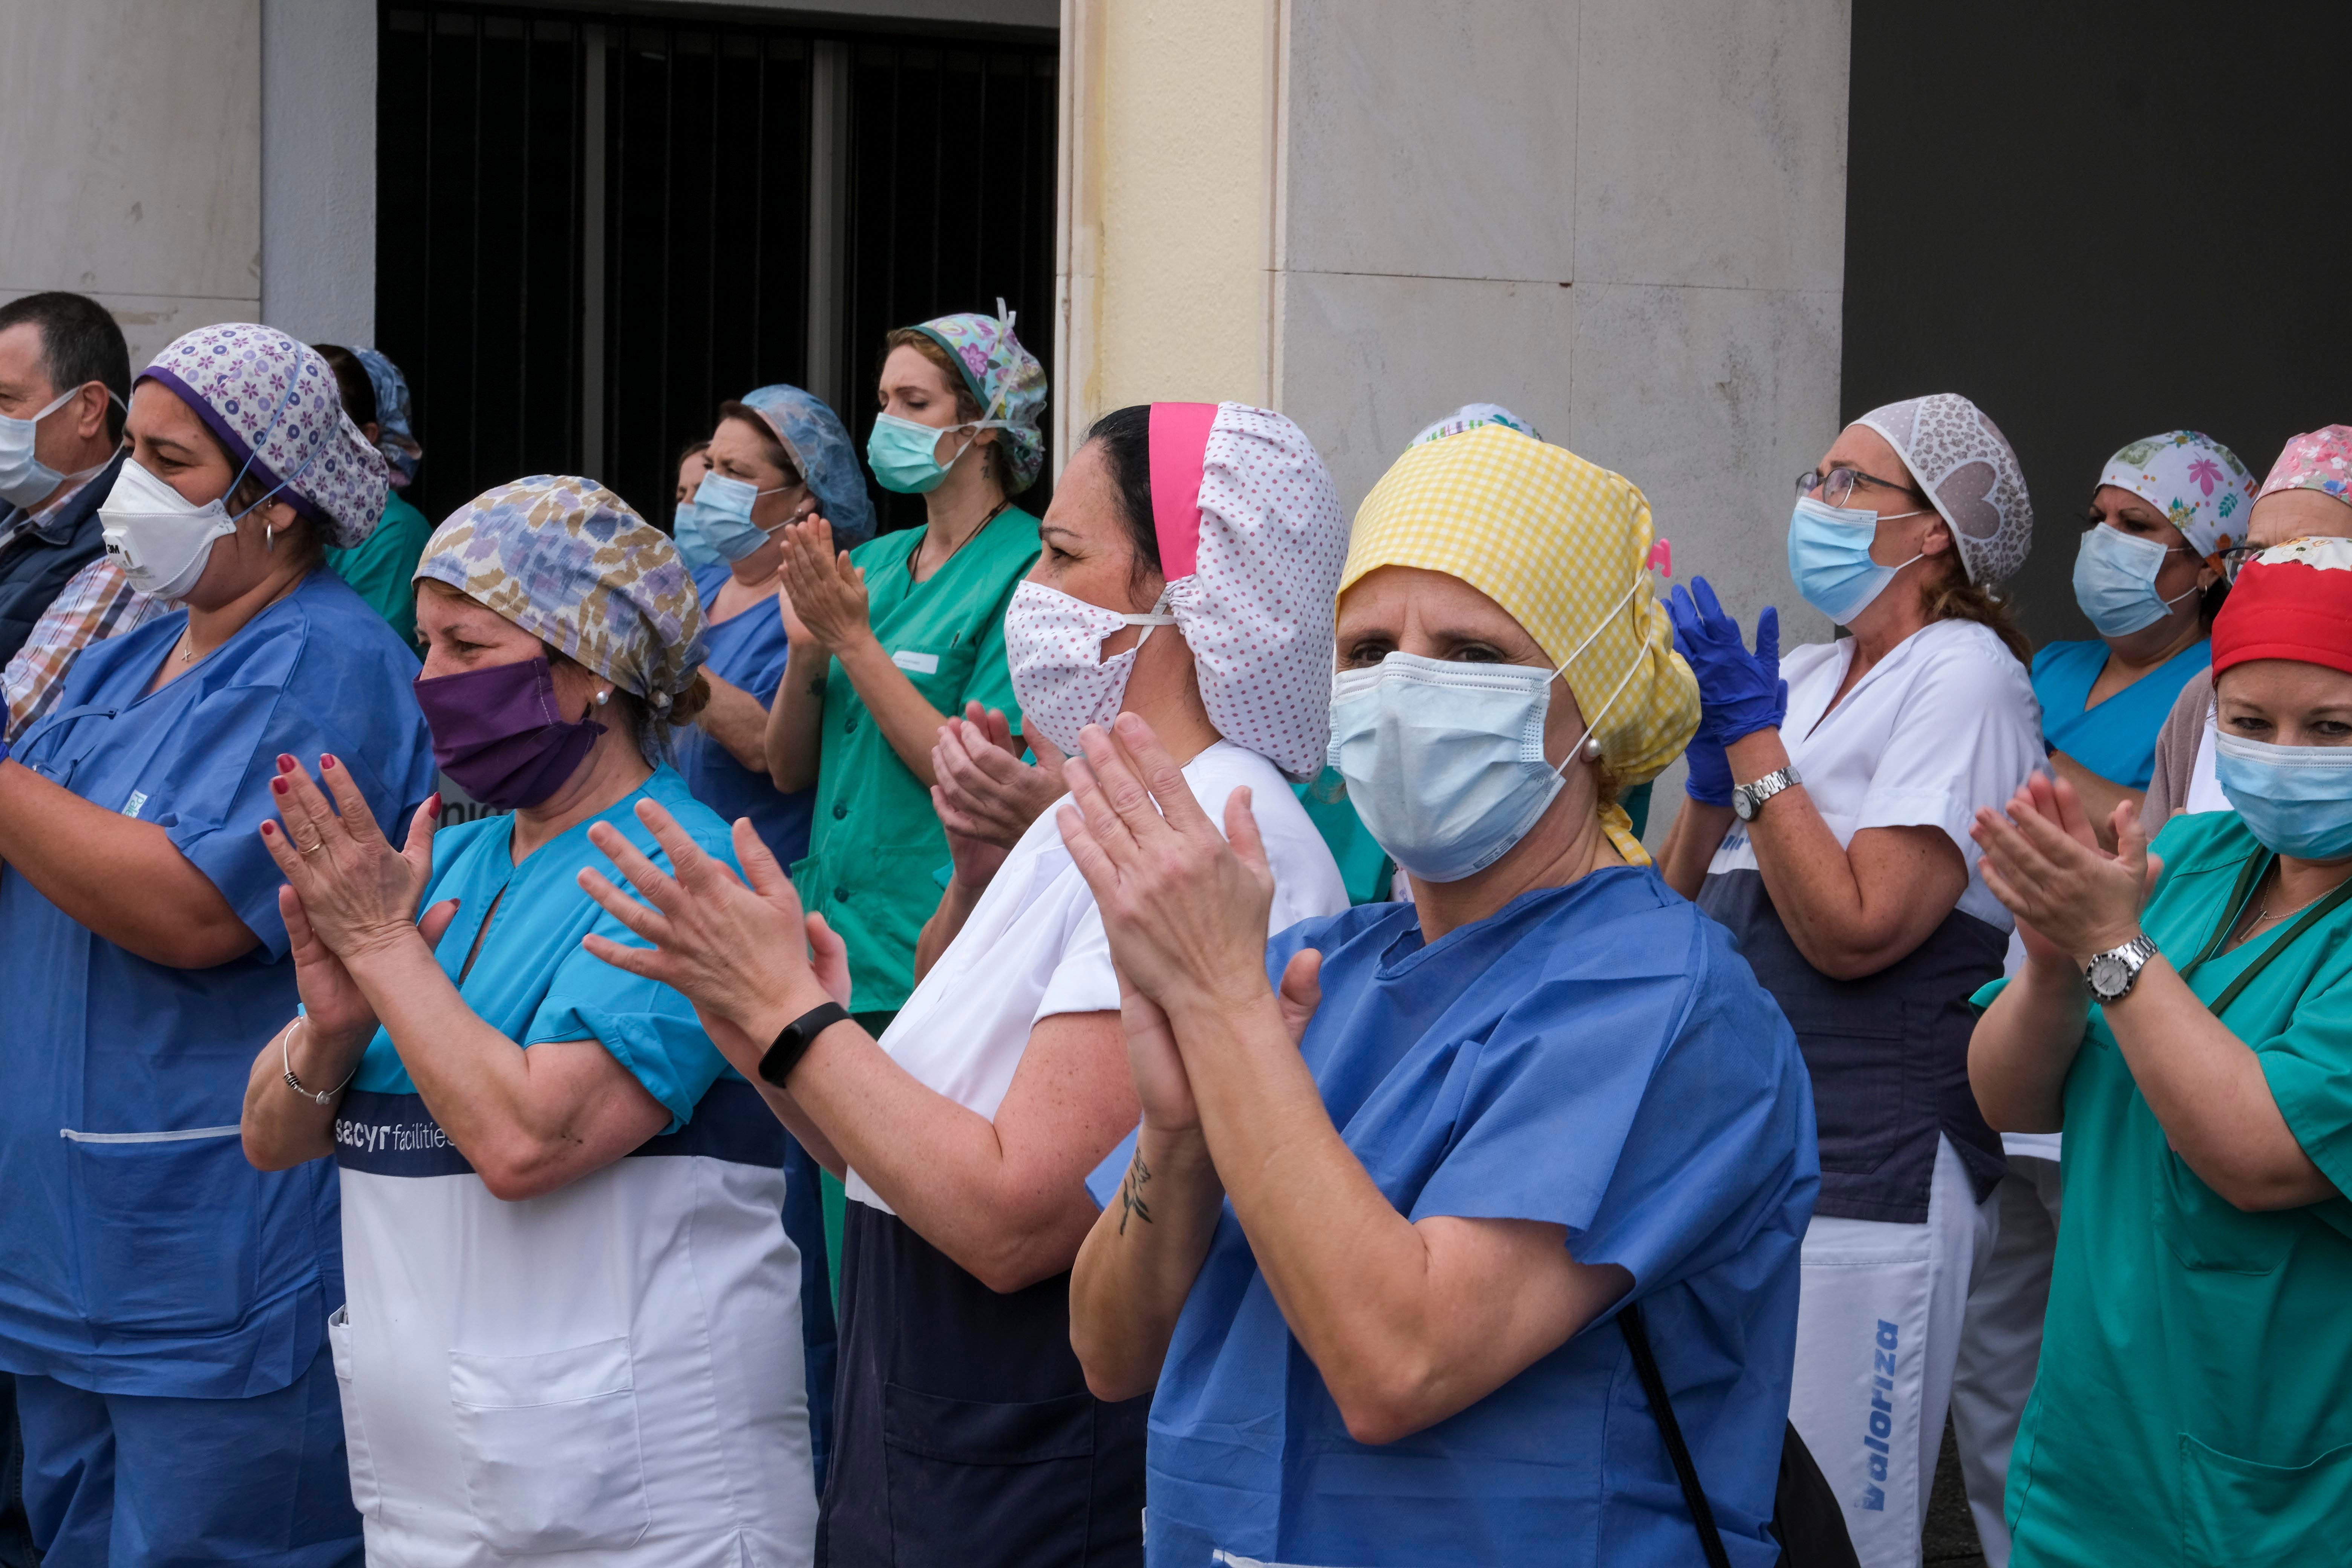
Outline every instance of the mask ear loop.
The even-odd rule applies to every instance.
[[[289,405],[299,385],[298,377],[289,385],[258,439],[249,446],[247,458],[233,479],[226,494],[233,494],[257,458],[259,446],[265,443]],[[311,466],[319,454],[316,449],[295,470],[247,507],[228,520],[234,524],[287,488]],[[266,550],[274,554],[275,529],[266,526]]]
[[[1563,777],[1568,763],[1584,752],[1599,724],[1643,664],[1637,657],[1595,714],[1588,720],[1587,730],[1551,771]],[[1566,682],[1566,669],[1581,655],[1629,604],[1648,574],[1647,562],[1638,571],[1629,589],[1551,675]],[[1596,763],[1600,759],[1597,753],[1583,759]]]

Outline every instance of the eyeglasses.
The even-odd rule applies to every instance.
[[[2228,548],[2220,552],[2219,559],[2224,581],[2233,582],[2242,570],[2271,547],[2250,544],[2242,544]]]
[[[1885,489],[1911,496],[1925,504],[1929,498],[1912,485],[1882,479],[1853,468],[1841,466],[1832,468],[1825,476],[1808,470],[1799,475],[1794,483],[1794,493],[1800,500],[1819,494],[1821,500],[1832,507],[1843,507],[1858,485]]]

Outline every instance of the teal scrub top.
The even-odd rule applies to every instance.
[[[807,910],[822,914],[847,945],[856,1011],[896,1011],[912,992],[915,947],[921,929],[939,905],[938,868],[951,858],[928,788],[900,760],[836,658],[829,667],[820,733],[822,749],[808,857],[790,869]],[[919,528],[882,535],[851,552],[865,576],[870,624],[880,644],[927,701],[942,715],[958,718],[971,700],[1003,710],[1017,732],[1022,722],[1009,672],[1003,621],[1012,595],[1039,553],[1038,519],[1011,506],[974,534],[923,583],[913,583],[909,567],[925,532]]]
[[[612,966],[585,951],[581,939],[592,931],[629,946],[646,945],[578,887],[577,873],[589,868],[618,879],[611,861],[587,837],[594,822],[608,822],[666,870],[668,859],[635,812],[642,798],[660,803],[705,852],[734,868],[730,826],[696,800],[676,771],[663,764],[641,786],[599,815],[573,826],[516,864],[510,855],[512,816],[499,815],[446,829],[435,836],[433,877],[419,909],[454,898],[461,903],[436,950],[436,958],[475,1015],[526,1049],[541,1042],[596,1039],[672,1114],[665,1133],[687,1124],[708,1089],[722,1078],[741,1081],[710,1043],[686,996],[666,985]],[[411,1094],[418,1092],[387,1031],[380,1028],[364,1054],[352,1087],[364,1093]],[[491,923],[469,970],[465,966],[486,919]]]
[[[415,573],[434,527],[424,514],[395,491],[391,491],[377,527],[361,545],[327,551],[328,563],[390,625],[404,645],[414,648],[416,634]]]
[[[2278,952],[2221,1017],[2256,1056],[2288,1130],[2340,1194],[2288,1211],[2242,1213],[2212,1191],[2169,1146],[2095,1005],[2063,1089],[2063,1211],[2038,1374],[2011,1455],[2007,1500],[2015,1568],[2095,1563],[2284,1564],[2341,1562],[2352,1500],[2352,1204],[2340,1194],[2352,1190],[2352,902],[2296,934],[2288,927],[2194,965],[2188,984],[2208,1006],[2267,951]],[[2175,816],[2152,846],[2166,864],[2141,925],[2176,967],[2189,965],[2238,914],[2238,880],[2268,856],[2233,812]],[[2004,981],[1983,987],[1974,1000],[1988,1006]]]
[[[2137,681],[2095,705],[2085,707],[2088,693],[2105,667],[2110,650],[2103,640],[2051,643],[2039,649],[2032,662],[2032,687],[2042,711],[2044,742],[2053,752],[2063,752],[2099,776],[2133,790],[2146,790],[2152,777],[2156,738],[2182,688],[2210,662],[2210,639],[2200,639]]]

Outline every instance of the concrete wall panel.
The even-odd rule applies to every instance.
[[[1577,280],[1837,289],[1843,275],[1849,0],[1771,4],[1759,0],[1581,0],[1577,101]]]
[[[1575,8],[1554,0],[1484,0],[1473,6],[1433,5],[1423,0],[1305,0],[1292,6],[1287,60],[1287,185],[1283,267],[1297,270],[1557,281],[1570,279],[1576,202],[1572,157],[1577,121]]]
[[[1575,325],[1574,291],[1553,284],[1291,272],[1282,279],[1286,389],[1281,405],[1314,440],[1330,468],[1342,505],[1351,513],[1415,433],[1454,408],[1472,401],[1499,401],[1558,440],[1572,425],[1567,369]]]
[[[0,102],[7,106],[6,157],[0,159],[0,299],[40,289],[76,289],[173,322],[173,330],[257,314],[260,275],[260,0],[175,0],[168,5],[131,0],[78,0],[74,3],[0,6]]]

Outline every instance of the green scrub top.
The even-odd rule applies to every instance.
[[[2095,1563],[2227,1564],[2338,1562],[2352,1499],[2352,1341],[2345,1326],[2352,1283],[2352,902],[2196,963],[2216,931],[2235,920],[2241,875],[2268,857],[2233,812],[2174,817],[2153,845],[2167,866],[2141,924],[2208,1006],[2273,948],[2277,953],[2221,1012],[2222,1021],[2256,1053],[2286,1126],[2339,1194],[2285,1212],[2242,1213],[2208,1187],[2168,1145],[2096,1005],[2063,1089],[2063,1215],[2037,1379],[2014,1445],[2006,1499],[2016,1568]],[[1975,994],[1984,1007],[2006,983],[1996,981]]]
[[[349,549],[330,549],[326,553],[329,565],[394,629],[405,646],[415,649],[416,631],[414,574],[434,527],[425,515],[396,491],[391,491],[377,527],[362,543]]]
[[[809,855],[791,870],[806,909],[822,913],[847,944],[856,1011],[891,1011],[902,1006],[912,990],[914,952],[920,930],[938,906],[940,889],[932,873],[950,855],[928,788],[903,764],[836,659],[829,667],[821,730],[821,757]],[[1038,518],[1010,507],[980,530],[924,583],[913,583],[909,569],[925,531],[914,529],[880,536],[852,552],[852,562],[864,571],[871,625],[882,647],[935,710],[952,718],[971,700],[1003,710],[1016,731],[1022,723],[1007,665],[1003,622],[1010,597],[1039,553]]]

